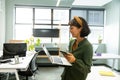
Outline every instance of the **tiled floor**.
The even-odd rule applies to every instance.
[[[115,71],[113,71],[109,68],[102,66],[92,66],[91,73],[90,72],[86,80],[120,80],[120,73],[119,73]],[[34,79],[31,77],[30,76],[29,80],[61,80],[61,77],[60,77],[62,73],[64,68],[62,67],[39,67],[37,71],[36,70],[35,79]],[[101,76],[99,73],[100,70],[108,71],[112,71],[114,73],[115,77],[105,76]],[[12,76],[11,74],[9,80],[16,80],[14,76],[15,76],[14,73]],[[20,80],[25,80],[25,78],[22,78],[20,75]],[[4,80],[5,79],[0,79],[0,80]]]
[[[63,67],[41,67],[40,67],[38,72],[37,70],[37,73],[35,77],[38,78],[35,80],[61,80],[61,77],[60,77],[62,73],[63,69]]]
[[[90,72],[87,78],[87,80],[120,80],[120,73],[117,72],[112,70],[111,69],[104,66],[92,66],[91,70],[91,74]],[[108,71],[112,72],[115,76],[114,77],[112,76],[102,76],[98,73],[101,71]]]
[[[92,66],[91,73],[90,72],[87,78],[87,80],[120,80],[120,74],[115,72],[116,71],[113,71],[109,68],[102,66]],[[36,76],[37,79],[35,80],[61,80],[60,76],[63,70],[63,67],[40,67],[38,72]],[[101,76],[99,73],[100,70],[111,71],[114,73],[115,77],[105,76]]]

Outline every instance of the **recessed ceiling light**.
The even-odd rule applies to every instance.
[[[57,0],[57,2],[56,6],[59,6],[61,0]]]
[[[112,1],[113,0],[75,0],[72,5],[80,5],[83,6],[81,5],[86,6],[102,6]]]

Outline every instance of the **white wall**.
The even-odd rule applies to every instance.
[[[5,41],[5,0],[0,0],[0,50],[2,50],[2,46]]]
[[[6,41],[4,42],[7,42],[11,39],[13,39],[13,33],[14,19],[14,13],[13,15],[14,11],[14,0],[6,0],[5,4],[6,10],[6,34],[5,39]]]
[[[112,0],[112,2],[105,6],[106,10],[106,21],[104,31],[105,29],[104,33],[105,31],[104,35],[105,33],[104,37],[105,35],[104,39],[105,37],[104,41],[105,39],[106,47],[108,49],[106,49],[108,53],[110,53],[120,55],[120,50],[119,52],[120,47],[119,43],[120,45],[120,38],[119,40],[120,36],[119,38],[120,34],[120,5],[119,7],[120,3],[120,0]],[[119,63],[120,62],[116,61],[115,69],[120,69],[119,64]],[[109,66],[112,66],[112,61],[110,60],[108,60],[107,63]]]

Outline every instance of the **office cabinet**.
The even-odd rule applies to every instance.
[[[96,53],[105,53],[106,51],[106,45],[103,43],[98,44],[100,43],[94,43],[92,44],[93,48],[93,52]]]
[[[93,45],[93,49],[94,55],[99,53],[100,54],[102,55],[102,52],[103,54],[106,53],[106,45],[103,43],[100,44],[96,43],[91,44]],[[94,66],[96,64],[105,64],[106,62],[106,60],[94,60],[93,62]]]

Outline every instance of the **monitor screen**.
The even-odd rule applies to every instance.
[[[3,46],[3,57],[1,58],[5,59],[10,58],[14,58],[15,55],[19,55],[17,56],[22,57],[26,56],[27,46],[27,44],[25,43],[4,43]]]
[[[33,29],[33,36],[36,37],[59,37],[59,29]]]

